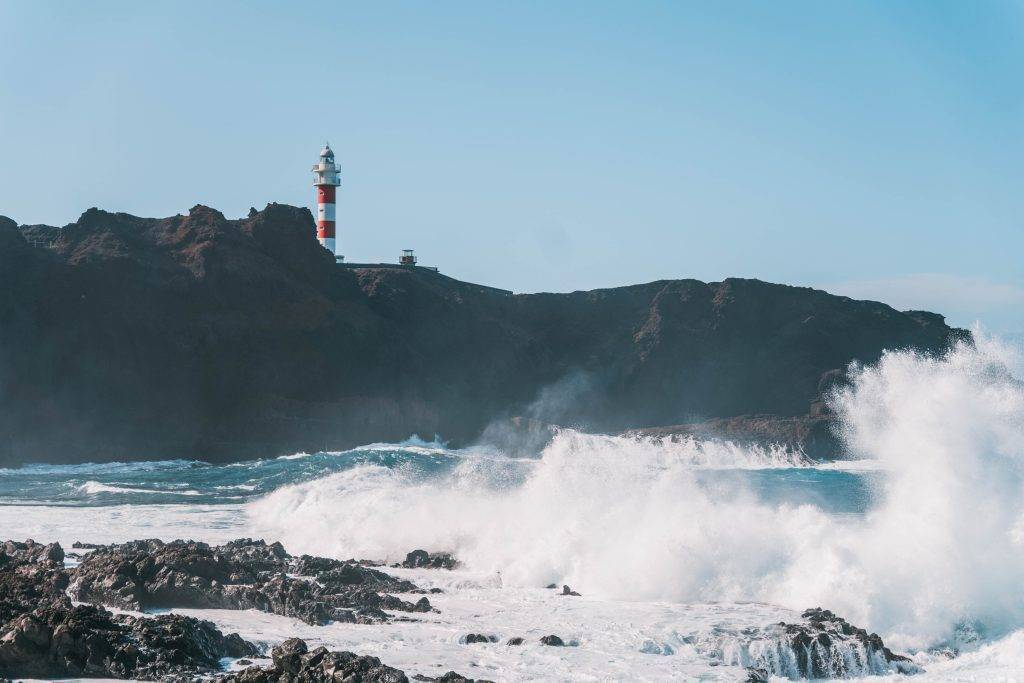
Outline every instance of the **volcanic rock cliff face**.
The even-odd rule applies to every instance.
[[[796,435],[810,430],[822,391],[837,380],[850,361],[874,362],[884,349],[911,347],[937,352],[967,333],[947,327],[939,314],[896,311],[883,304],[834,296],[818,291],[733,278],[717,283],[681,280],[575,293],[511,295],[420,269],[338,267],[315,240],[309,210],[274,204],[235,221],[206,206],[195,206],[187,216],[147,219],[92,209],[66,227],[22,226],[0,216],[0,460],[6,463],[185,457],[213,460],[249,458],[437,434],[456,443],[474,440],[493,422],[517,416],[605,431],[679,424],[682,432],[701,431],[714,418],[738,439],[750,425],[753,439],[771,439],[769,424],[782,424]]]

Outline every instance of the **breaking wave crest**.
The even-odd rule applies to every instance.
[[[565,581],[588,594],[633,600],[702,601],[766,601],[798,609],[821,604],[884,635],[896,647],[920,648],[948,641],[965,628],[994,637],[1024,625],[1024,606],[1019,589],[1024,573],[1024,389],[1013,373],[1015,358],[994,342],[981,340],[976,348],[963,344],[941,358],[907,352],[887,353],[875,367],[854,369],[852,384],[831,399],[853,452],[877,462],[882,472],[873,501],[862,515],[836,515],[817,505],[763,501],[750,488],[700,476],[703,467],[792,467],[805,464],[776,453],[689,441],[675,443],[561,432],[534,461],[477,454],[437,477],[369,464],[280,489],[249,505],[253,530],[283,541],[292,551],[397,559],[414,547],[455,551],[470,570],[498,574],[503,582],[525,586]]]

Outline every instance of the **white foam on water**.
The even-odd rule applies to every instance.
[[[80,476],[86,474],[118,473],[188,468],[192,466],[205,464],[200,461],[180,459],[176,460],[119,462],[88,463],[56,465],[50,464],[29,464],[16,468],[0,468],[0,475],[9,474],[27,474]]]
[[[885,471],[876,507],[862,517],[831,515],[812,505],[765,504],[734,486],[723,490],[698,481],[695,470],[709,465],[712,446],[690,440],[677,443],[561,432],[534,462],[467,457],[447,477],[424,480],[407,471],[367,465],[276,491],[246,507],[255,533],[280,540],[294,552],[399,559],[412,547],[454,551],[472,571],[499,574],[506,585],[526,588],[563,581],[599,599],[688,603],[719,601],[764,601],[795,609],[821,605],[880,633],[895,647],[922,648],[950,639],[959,624],[972,623],[991,639],[1024,625],[1024,448],[1024,390],[1012,371],[1016,361],[1005,348],[981,338],[976,349],[964,344],[940,359],[907,352],[887,353],[875,367],[855,370],[853,384],[832,400],[855,454]],[[733,448],[731,466],[765,467],[763,451]]]
[[[419,674],[437,677],[452,669],[466,676],[501,681],[578,681],[699,679],[706,681],[735,681],[746,679],[744,667],[720,661],[711,667],[705,649],[732,632],[739,641],[741,625],[760,624],[799,617],[789,610],[764,604],[734,604],[694,605],[610,601],[561,596],[551,589],[503,586],[497,577],[463,571],[409,570],[397,572],[424,587],[440,587],[446,592],[428,597],[439,612],[413,615],[413,621],[396,621],[383,627],[335,623],[320,627],[257,611],[173,610],[214,621],[222,630],[239,632],[243,637],[269,646],[298,635],[311,645],[375,656],[410,675]],[[540,644],[541,636],[556,634],[572,646],[551,647]],[[493,637],[497,642],[464,644],[464,637],[471,632]],[[510,637],[523,637],[526,643],[519,647],[505,644]],[[695,634],[704,637],[703,643],[694,640]]]
[[[245,535],[246,529],[244,513],[240,505],[173,505],[70,506],[0,505],[0,528],[2,537],[21,540],[31,538],[41,542],[58,542],[68,551],[74,541],[107,544],[149,538],[168,540],[183,538],[215,543],[223,543]]]
[[[137,493],[146,494],[168,494],[184,496],[201,496],[202,492],[192,489],[185,489],[180,486],[166,489],[150,489],[146,488],[111,484],[106,484],[94,480],[90,480],[76,486],[75,488],[80,492],[89,495],[93,495],[103,493],[124,493],[133,494]]]

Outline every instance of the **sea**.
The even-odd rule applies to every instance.
[[[0,537],[44,541],[106,543],[142,538],[193,539],[218,543],[244,536],[282,542],[290,553],[399,562],[413,549],[453,552],[461,564],[454,570],[392,569],[423,587],[443,590],[430,598],[437,612],[385,625],[330,624],[320,627],[256,611],[173,610],[212,620],[223,629],[268,646],[297,635],[315,644],[373,655],[411,675],[438,676],[449,670],[492,681],[745,680],[774,623],[799,620],[802,609],[821,606],[881,636],[890,648],[910,656],[922,672],[909,676],[869,668],[854,673],[861,680],[1024,681],[1024,387],[1018,350],[977,333],[978,341],[938,356],[890,351],[875,365],[851,368],[852,383],[829,398],[851,456],[836,462],[813,462],[798,451],[692,439],[659,440],[561,430],[538,452],[509,454],[486,444],[462,448],[418,440],[223,464],[195,460],[67,465],[38,464],[0,471]],[[467,633],[493,635],[497,643],[465,645]],[[538,638],[558,634],[570,647],[544,647]],[[560,597],[548,584],[570,585],[581,597]],[[514,635],[527,639],[521,648],[503,642]],[[777,680],[796,677],[782,665]]]

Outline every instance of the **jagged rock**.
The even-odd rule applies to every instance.
[[[420,674],[413,676],[413,680],[426,682],[441,683],[494,683],[485,679],[474,679],[468,678],[454,671],[450,671],[438,677],[431,677]]]
[[[116,615],[94,605],[74,605],[64,592],[69,582],[68,572],[63,567],[63,550],[57,544],[45,545],[7,541],[4,545],[0,565],[0,677],[102,677],[147,680],[186,678],[217,671],[221,658],[257,655],[256,648],[235,634],[225,635],[210,622],[177,615],[138,618],[130,615]]]
[[[830,611],[819,607],[804,611],[801,615],[808,623],[781,624],[796,658],[800,674],[809,678],[841,678],[868,673],[885,673],[892,671],[903,673],[916,673],[919,669],[909,658],[892,652],[878,635],[852,625]],[[844,656],[841,645],[855,643],[860,647],[850,650],[851,657]]]
[[[771,675],[767,669],[762,668],[748,667],[747,672],[748,676],[745,683],[770,683]]]
[[[30,539],[24,542],[6,541],[0,551],[0,564],[11,561],[33,563],[46,563],[62,567],[65,555],[61,546],[56,543],[42,545]]]
[[[301,657],[309,652],[307,646],[304,640],[297,638],[290,638],[272,649],[272,660],[275,666],[287,674],[297,674],[302,667],[302,662]]]
[[[491,636],[475,633],[471,633],[464,636],[463,641],[465,644],[486,643],[496,642],[497,640],[496,636]]]
[[[544,645],[549,646],[555,646],[560,647],[565,645],[564,641],[560,637],[556,635],[548,635],[540,638],[540,642]]]
[[[239,539],[219,547],[187,540],[166,543],[156,540],[138,541],[95,548],[72,572],[71,594],[78,600],[133,610],[169,607],[232,609],[255,609],[300,619],[315,626],[334,621],[354,623],[379,623],[389,620],[384,610],[415,612],[428,612],[433,608],[425,597],[413,603],[382,592],[411,592],[417,590],[415,585],[377,570],[340,561],[306,556],[292,558],[279,543],[269,544],[249,539]],[[297,578],[288,574],[301,574],[310,578]]]
[[[406,568],[424,568],[453,569],[457,566],[457,562],[453,556],[449,553],[435,553],[431,554],[424,550],[420,549],[409,552],[400,566]]]
[[[520,637],[511,637],[506,641],[506,645],[511,646],[519,646],[524,644],[524,638]]]
[[[329,651],[322,646],[309,652],[305,641],[293,637],[272,650],[272,664],[267,667],[251,666],[239,672],[226,675],[220,679],[225,683],[277,683],[286,681],[290,683],[324,683],[331,681],[350,683],[407,683],[408,679],[403,672],[385,665],[376,657],[361,656],[345,651]]]
[[[38,551],[27,544],[8,542],[0,556],[0,618],[0,623],[5,623],[40,607],[63,602],[66,598],[65,591],[69,583],[68,575],[61,564],[53,562],[50,558],[50,552]]]
[[[781,623],[762,628],[745,629],[741,632],[718,634],[707,642],[712,644],[711,649],[700,645],[702,638],[694,639],[699,651],[715,663],[746,665],[749,683],[760,683],[778,675],[795,680],[806,678],[816,679],[862,677],[898,673],[917,673],[921,669],[909,659],[888,649],[879,636],[856,627],[826,609],[814,608],[801,613],[805,622]]]
[[[577,592],[572,590],[568,585],[563,585],[563,589],[561,595],[566,596],[580,596],[581,594]]]
[[[558,588],[557,584],[553,583],[546,585],[545,588],[548,589],[556,589]]]

